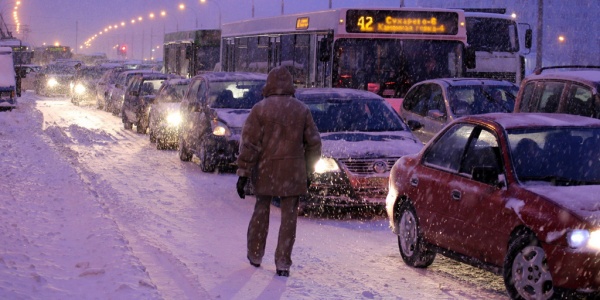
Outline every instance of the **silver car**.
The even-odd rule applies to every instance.
[[[424,143],[430,140],[435,134],[452,121],[460,117],[468,115],[474,115],[495,112],[512,112],[514,107],[515,99],[518,92],[518,86],[508,81],[480,78],[442,78],[423,81],[412,86],[407,93],[400,108],[401,116],[417,137]]]

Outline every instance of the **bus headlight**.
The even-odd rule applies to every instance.
[[[54,78],[49,78],[47,81],[47,86],[51,88],[52,88],[58,85],[58,81]]]
[[[332,158],[327,157],[323,157],[319,159],[319,160],[315,165],[315,173],[322,174],[322,173],[331,172],[339,172],[339,167],[336,161]]]
[[[169,126],[175,127],[179,126],[182,120],[181,115],[179,112],[171,112],[173,113],[169,113],[166,119]]]
[[[212,133],[217,136],[224,136],[228,137],[231,136],[231,132],[228,127],[228,126],[223,123],[219,121],[213,121],[212,124]]]
[[[567,232],[567,242],[570,247],[576,249],[585,249],[597,251],[600,250],[600,231],[596,230],[597,231],[591,231],[583,229],[579,229],[575,230]]]

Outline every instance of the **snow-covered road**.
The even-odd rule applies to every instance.
[[[44,98],[27,91],[20,100],[19,107],[11,112],[0,112],[0,299],[507,299],[501,277],[439,256],[429,269],[416,269],[406,266],[399,255],[396,239],[383,218],[364,220],[336,220],[300,217],[290,278],[276,277],[273,259],[280,214],[278,209],[273,207],[266,255],[259,269],[249,266],[245,253],[246,230],[255,198],[239,199],[235,191],[236,175],[231,173],[203,173],[195,163],[179,161],[176,151],[158,151],[148,137],[123,128],[120,118],[95,108],[74,106],[65,98]]]

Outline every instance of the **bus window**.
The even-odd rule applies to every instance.
[[[460,77],[464,68],[456,66],[463,49],[459,42],[451,41],[411,40],[385,39],[369,40],[341,39],[336,42],[335,48],[336,52],[335,62],[337,66],[334,71],[334,81],[336,87],[345,87],[369,90],[387,98],[402,97],[414,83],[424,80],[443,77]]]

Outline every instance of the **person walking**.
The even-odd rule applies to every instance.
[[[295,90],[290,72],[283,67],[276,67],[269,72],[263,92],[264,99],[255,104],[243,126],[239,154],[237,161],[238,167],[236,173],[239,177],[236,186],[239,198],[245,198],[245,190],[249,177],[254,187],[256,202],[247,233],[247,258],[252,266],[259,268],[264,255],[269,225],[270,204],[273,197],[280,197],[281,219],[275,257],[276,275],[289,277],[289,269],[292,264],[291,253],[295,241],[299,196],[306,194],[310,181],[309,176],[314,170],[314,166],[321,155],[321,142],[320,135],[307,105],[292,97]]]

